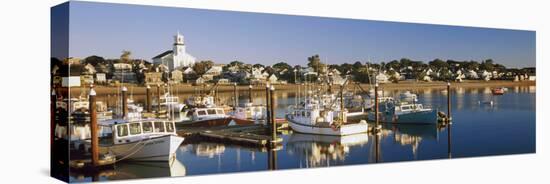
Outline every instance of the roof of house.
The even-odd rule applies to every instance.
[[[169,54],[172,54],[173,52],[173,50],[168,50],[164,52],[152,58],[152,59],[156,59],[161,58]]]

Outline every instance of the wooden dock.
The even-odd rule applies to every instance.
[[[271,144],[276,145],[282,143],[282,138],[278,137],[274,141],[269,134],[269,127],[265,125],[259,124],[254,124],[250,125],[241,125],[218,127],[194,128],[188,128],[176,131],[179,136],[188,138],[228,143],[247,146],[262,147],[267,147],[271,145]]]
[[[92,160],[93,159],[80,159],[70,160],[69,165],[71,169],[80,170],[94,170],[113,166],[113,164],[117,161],[115,156],[107,156],[103,155],[98,161],[98,165],[93,165]]]

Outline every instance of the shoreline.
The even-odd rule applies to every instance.
[[[536,81],[520,81],[516,82],[510,81],[482,81],[476,80],[474,81],[452,82],[450,86],[454,88],[459,87],[471,88],[478,87],[498,87],[521,86],[536,86]],[[383,90],[401,89],[405,90],[406,89],[412,90],[417,89],[424,89],[428,88],[433,89],[446,88],[447,82],[440,81],[426,82],[417,82],[403,81],[399,83],[380,83],[379,88]],[[179,84],[175,85],[172,85],[172,91],[179,93],[186,93],[191,94],[201,90],[207,90],[213,85],[205,86],[196,86],[189,84]],[[95,86],[94,89],[98,95],[117,94],[117,86]],[[141,86],[133,84],[125,84],[131,94],[138,95],[145,95],[146,91],[146,86]],[[275,90],[296,90],[299,85],[293,84],[275,84]],[[70,94],[80,94],[89,88],[81,87],[70,87]],[[219,85],[218,90],[220,92],[233,92],[233,85],[228,85]],[[253,85],[253,91],[261,91],[265,90],[265,85]],[[237,91],[248,91],[248,85],[237,85]],[[366,90],[371,88],[371,85],[367,84],[360,84],[360,86]],[[156,95],[157,88],[156,86],[151,86],[151,93]],[[348,83],[347,88],[349,89],[354,87],[354,85],[349,85]],[[337,90],[337,87],[333,85],[333,90]]]

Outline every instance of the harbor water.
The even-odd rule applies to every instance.
[[[517,86],[508,88],[504,95],[492,96],[490,87],[478,88],[453,88],[451,101],[453,122],[450,126],[436,125],[423,125],[383,124],[381,133],[377,135],[369,133],[341,137],[301,134],[283,130],[280,135],[283,139],[282,147],[274,151],[266,149],[203,141],[186,141],[179,147],[175,160],[169,163],[133,162],[125,162],[117,163],[114,168],[91,175],[87,174],[71,173],[71,181],[113,180],[124,179],[177,176],[187,176],[207,174],[304,168],[383,163],[401,161],[443,159],[512,154],[534,153],[536,149],[536,97],[536,86]],[[442,89],[421,89],[412,92],[418,94],[419,103],[447,112],[447,92]],[[296,103],[296,91],[276,91],[276,118],[283,118],[287,107]],[[253,91],[254,103],[263,104],[265,100],[263,91]],[[397,96],[405,90],[384,90],[384,96]],[[248,101],[248,91],[239,91],[238,97],[241,103]],[[231,105],[232,92],[226,92],[219,97],[226,98],[227,104]],[[133,96],[137,104],[145,101],[143,96]],[[177,94],[182,100],[193,94]],[[99,100],[108,100],[103,95]],[[374,125],[369,121],[369,126]]]

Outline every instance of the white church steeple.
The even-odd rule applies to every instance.
[[[185,54],[186,50],[185,51],[184,39],[183,34],[182,36],[179,32],[179,30],[176,35],[174,37],[174,47],[173,49],[174,55],[178,55]]]
[[[172,50],[169,50],[162,53],[152,58],[154,63],[157,64],[162,64],[166,65],[169,69],[170,70],[172,70],[183,67],[189,67],[194,65],[196,61],[196,58],[186,52],[186,46],[184,42],[184,36],[178,31],[174,37],[174,41]]]

